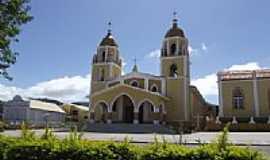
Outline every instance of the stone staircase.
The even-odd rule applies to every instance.
[[[121,123],[105,124],[101,123],[91,124],[89,123],[86,128],[85,131],[90,132],[112,133],[153,133],[170,134],[174,134],[175,132],[167,126],[165,125],[144,124],[135,124]]]

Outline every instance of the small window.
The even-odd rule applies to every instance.
[[[136,87],[140,86],[139,85],[137,81],[135,80],[133,82],[132,80],[130,84],[132,85],[130,86]]]
[[[103,69],[101,69],[100,74],[100,81],[104,81],[105,80],[104,76],[105,78],[105,70]]]
[[[236,109],[244,109],[244,98],[242,89],[240,87],[236,87],[233,91],[233,107]]]
[[[88,116],[84,116],[84,119],[88,119]]]
[[[178,75],[177,67],[176,64],[172,64],[174,65],[171,65],[170,70],[170,77],[172,77],[176,78]]]
[[[170,48],[171,54],[172,55],[176,55],[176,44],[172,44]]]
[[[78,115],[78,111],[77,110],[73,110],[72,113],[72,115],[77,116]]]
[[[156,85],[152,85],[151,90],[153,92],[158,92],[158,89]]]

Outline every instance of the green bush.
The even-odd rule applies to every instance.
[[[0,132],[3,132],[5,128],[5,123],[0,120]]]
[[[23,130],[24,136],[16,138],[12,137],[2,136],[0,134],[0,160],[266,160],[262,153],[258,152],[246,147],[238,147],[234,146],[228,142],[228,132],[225,130],[216,141],[210,144],[205,144],[195,148],[191,148],[181,145],[173,144],[169,144],[164,141],[162,142],[157,141],[153,144],[140,146],[130,144],[128,140],[121,143],[107,141],[107,142],[83,140],[80,134],[75,130],[66,138],[62,140],[56,138],[50,130],[48,130],[39,138],[32,135],[32,133],[26,128]]]

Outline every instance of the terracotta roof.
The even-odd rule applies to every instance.
[[[177,22],[175,21],[174,20],[173,25],[167,32],[165,36],[165,38],[178,36],[179,37],[185,37],[184,32],[182,29],[177,26]]]
[[[109,31],[108,33],[102,40],[100,44],[100,46],[118,46],[111,33]]]

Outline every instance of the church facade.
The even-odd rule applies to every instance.
[[[155,75],[139,71],[136,63],[133,68],[132,72],[122,75],[122,62],[120,54],[119,47],[110,30],[108,32],[99,45],[96,52],[93,57],[92,64],[92,73],[90,97],[90,123],[132,123],[137,124],[144,123],[163,124],[167,123],[172,124],[185,124],[194,121],[194,117],[201,118],[199,117],[211,116],[215,117],[215,107],[205,101],[196,87],[190,85],[190,61],[188,47],[188,40],[183,30],[177,25],[177,19],[173,19],[172,25],[166,33],[161,45],[160,66],[160,75]]]

